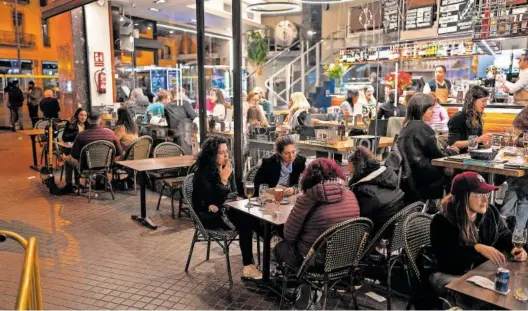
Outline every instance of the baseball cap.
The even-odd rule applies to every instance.
[[[454,195],[458,193],[470,192],[479,193],[487,193],[498,190],[499,188],[495,186],[488,184],[483,177],[479,174],[475,172],[466,172],[456,175],[452,182],[450,193]]]

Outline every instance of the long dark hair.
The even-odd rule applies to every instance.
[[[355,90],[348,90],[347,92],[347,96],[345,100],[346,101],[351,105],[353,105],[353,99],[359,97],[359,91]]]
[[[477,112],[475,108],[475,104],[477,100],[488,97],[489,93],[484,87],[478,86],[472,86],[466,94],[464,103],[463,108],[463,113],[467,116],[466,120],[466,124],[468,128],[472,128],[476,127],[480,123],[482,123],[482,113]]]
[[[408,104],[406,117],[404,121],[404,125],[411,121],[423,120],[423,116],[428,109],[434,106],[435,100],[431,95],[422,93],[421,92],[413,95],[409,101]]]
[[[469,192],[465,192],[454,195],[449,194],[446,198],[443,199],[442,206],[442,211],[448,220],[458,228],[460,232],[459,237],[460,241],[465,245],[474,244],[478,242],[478,229],[474,222],[472,222],[468,215],[467,208],[469,205]]]
[[[350,156],[349,160],[354,170],[352,178],[350,183],[352,184],[357,182],[371,173],[376,170],[380,168],[380,163],[376,160],[375,155],[367,148],[362,146],[357,148],[355,152]]]
[[[118,121],[117,119],[116,126],[123,126],[128,134],[136,134],[139,132],[137,124],[134,122],[131,111],[128,108],[122,107],[117,110]]]
[[[225,99],[223,91],[221,89],[217,88],[218,89],[215,89],[216,100],[215,104],[220,104],[224,105],[226,109],[229,108],[230,108],[230,106]]]
[[[79,124],[78,117],[79,113],[83,111],[87,112],[87,116],[88,114],[87,110],[81,107],[75,111],[75,112],[72,118],[71,124]],[[85,127],[86,126],[88,122],[86,120],[84,123]],[[88,121],[88,118],[87,119]]]
[[[515,118],[513,122],[513,126],[517,129],[523,131],[524,131],[528,130],[528,106],[521,110]]]
[[[310,189],[319,184],[340,179],[344,180],[345,178],[341,167],[337,165],[335,161],[325,158],[318,158],[311,162],[303,173],[301,182],[301,189],[304,191]]]
[[[219,146],[223,144],[227,144],[227,140],[225,138],[218,136],[211,136],[203,142],[201,151],[198,155],[196,163],[198,171],[203,174],[210,177],[211,179],[215,180],[220,178],[216,160],[219,150]]]

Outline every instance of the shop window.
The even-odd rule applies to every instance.
[[[49,33],[49,27],[48,20],[46,19],[42,19],[42,28],[43,46],[46,47],[51,47],[51,45]]]
[[[170,46],[166,45],[164,45],[163,49],[161,51],[161,57],[162,59],[166,59],[168,60],[172,59],[172,51]]]
[[[22,12],[18,12],[18,27],[22,27],[23,25],[23,14]],[[17,15],[16,17],[15,12],[13,9],[12,14],[12,22],[13,26],[16,26],[17,24]]]

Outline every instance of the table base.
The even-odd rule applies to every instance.
[[[131,218],[132,219],[138,222],[142,225],[150,229],[156,230],[159,227],[148,217],[144,217],[144,218],[138,215],[132,215]]]

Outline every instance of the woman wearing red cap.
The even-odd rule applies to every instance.
[[[486,261],[490,260],[498,266],[505,264],[506,258],[502,252],[511,253],[516,261],[524,261],[528,258],[526,251],[521,248],[514,248],[512,241],[512,234],[505,224],[496,208],[488,203],[489,194],[499,188],[485,182],[482,176],[474,172],[465,172],[456,176],[452,183],[450,195],[444,199],[442,212],[434,216],[431,225],[431,244],[438,263],[439,271],[445,273],[453,275],[461,275]]]

